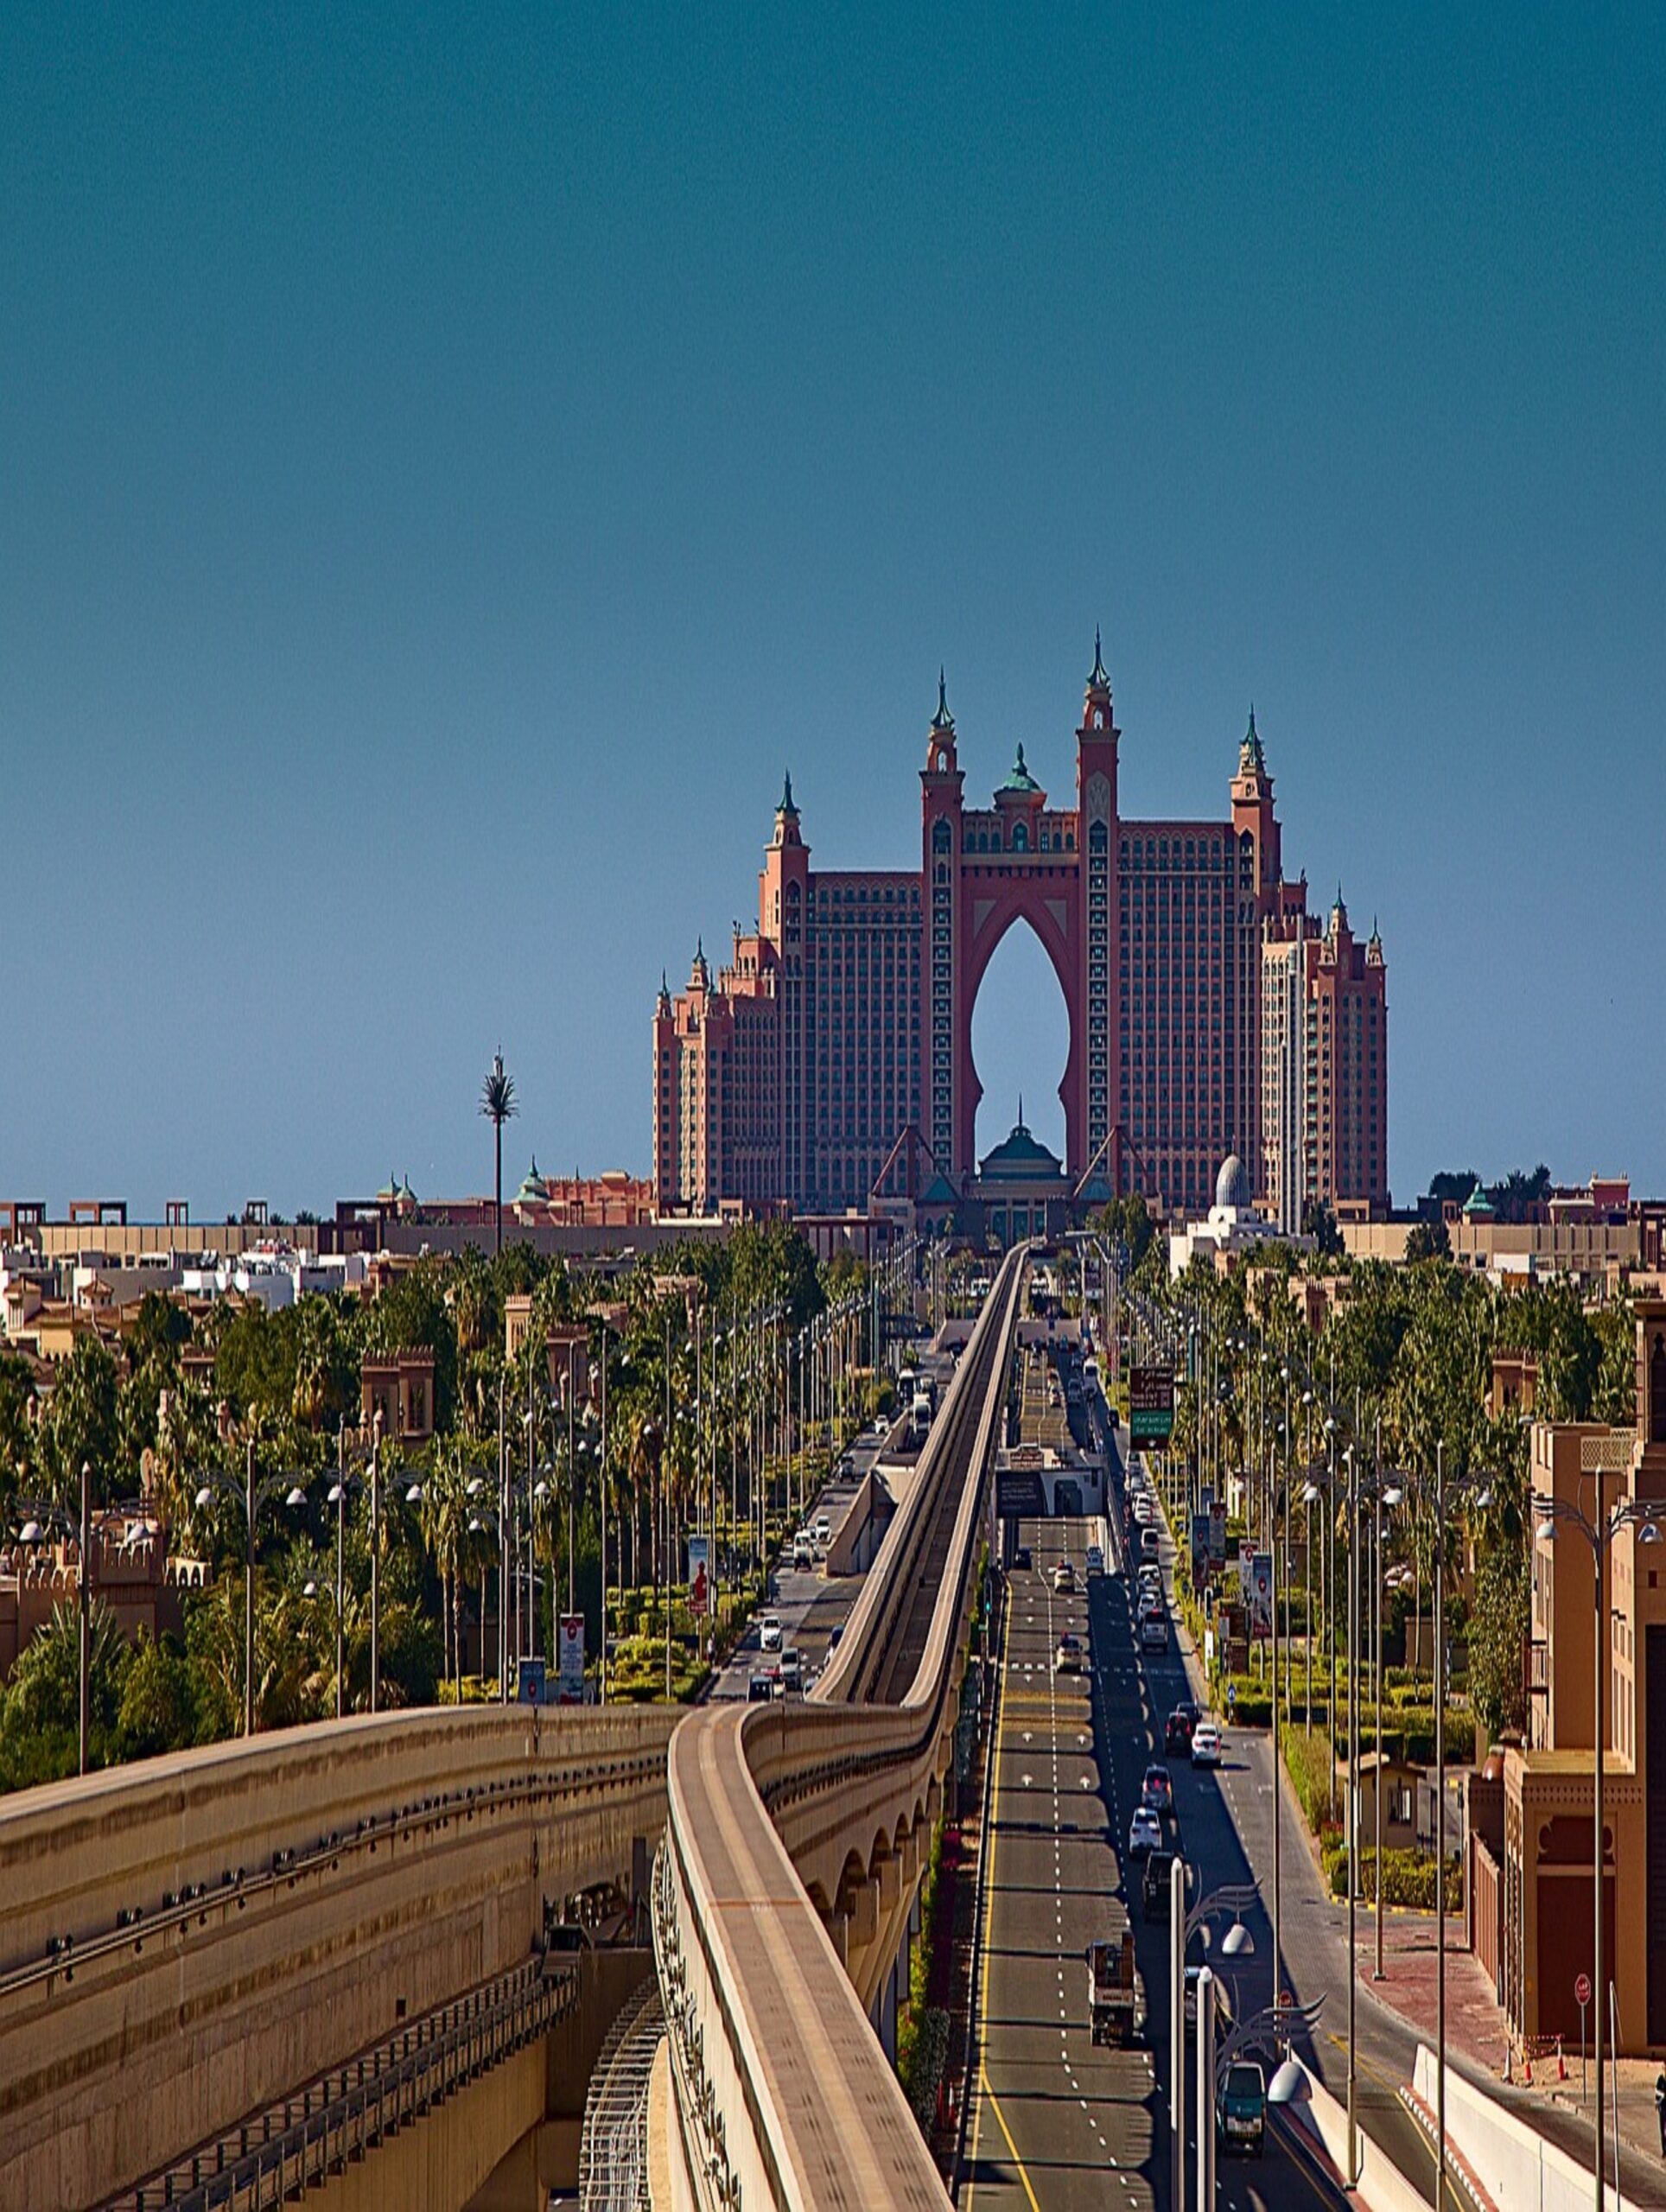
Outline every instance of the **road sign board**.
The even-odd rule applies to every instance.
[[[1173,1426],[1173,1370],[1170,1366],[1137,1365],[1129,1370],[1129,1432],[1132,1443],[1165,1443],[1169,1440]]]
[[[1592,1994],[1592,1986],[1589,1975],[1582,1971],[1576,1978],[1574,1991],[1576,2004],[1582,2008],[1588,2005]]]

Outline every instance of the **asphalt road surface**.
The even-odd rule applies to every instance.
[[[1034,1565],[1011,1574],[992,1799],[977,2067],[967,2127],[968,2168],[959,2202],[990,2212],[1004,2208],[1170,2208],[1166,2085],[1167,2062],[1167,1928],[1141,1921],[1136,1891],[1133,1917],[1142,1986],[1143,2032],[1129,2050],[1092,2046],[1087,2008],[1085,1946],[1110,1926],[1103,1902],[1119,1889],[1127,1822],[1162,1717],[1134,1644],[1123,1586],[1116,1575],[1084,1579],[1089,1523],[1042,1521],[1020,1529]],[[1272,2132],[1263,2158],[1220,2161],[1218,2202],[1230,2212],[1271,2212],[1341,2203],[1320,2175]],[[1058,1637],[1067,1629],[1091,1643],[1090,1669],[1078,1676],[1053,1671]],[[1076,1592],[1055,1593],[1050,1569],[1061,1555],[1073,1561]],[[1176,1781],[1186,1797],[1211,1785],[1186,1771]]]
[[[755,1611],[742,1637],[706,1691],[711,1700],[747,1700],[751,1675],[772,1669],[779,1662],[779,1653],[761,1651],[758,1619],[763,1610],[775,1611],[782,1623],[784,1648],[797,1647],[802,1652],[807,1688],[826,1662],[830,1630],[848,1618],[863,1583],[860,1575],[828,1580],[819,1565],[805,1570],[792,1567],[790,1544],[775,1574],[770,1604]],[[877,1459],[884,1440],[879,1431],[865,1429],[851,1448],[854,1472],[830,1479],[806,1511],[804,1522],[812,1526],[820,1513],[826,1511],[836,1530],[868,1469]]]
[[[1258,1881],[1262,1905],[1245,1916],[1256,1951],[1238,1976],[1245,2008],[1270,2003],[1274,1846],[1273,1757],[1269,1731],[1236,1732],[1226,1728],[1226,1758],[1218,1780],[1172,1760],[1186,1857],[1199,1867],[1204,1893],[1228,1882]],[[1303,1834],[1300,1810],[1288,1788],[1281,1802],[1279,1853],[1283,1980],[1299,2004],[1323,1997],[1325,2007],[1311,2044],[1297,2040],[1301,2055],[1340,2101],[1347,2096],[1349,1965],[1345,1909],[1326,1895]],[[1415,2189],[1433,2194],[1434,2161],[1429,2142],[1400,2103],[1398,2088],[1410,2080],[1419,2037],[1399,2017],[1377,2003],[1362,1977],[1356,1999],[1356,2109],[1362,2129],[1382,2147]],[[1520,2105],[1523,2116],[1589,2169],[1591,2130],[1582,2119],[1536,2101],[1519,2101],[1449,2055],[1453,2071],[1464,2073],[1506,2105]],[[1167,1651],[1148,1656],[1143,1670],[1149,1710],[1139,1718],[1159,1732],[1173,1706],[1193,1695],[1180,1649],[1172,1628]],[[1659,2170],[1627,2148],[1621,2158],[1625,2202],[1642,2208],[1666,2205]],[[1121,1788],[1137,1787],[1139,1778],[1127,1726],[1136,1719],[1126,1700],[1113,1710],[1114,1768]],[[1103,1641],[1115,1652],[1122,1603],[1115,1587],[1096,1592],[1096,1606],[1103,1608]],[[1173,1550],[1165,1533],[1160,1554],[1172,1609]],[[1469,2202],[1448,2182],[1449,2212],[1469,2212]],[[1369,1907],[1358,1906],[1358,1936],[1365,1942],[1370,1925]],[[1461,1920],[1448,1934],[1461,1945]]]

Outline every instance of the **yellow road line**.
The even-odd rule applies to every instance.
[[[1033,2212],[1040,2212],[1038,2199],[999,2103],[989,2082],[986,2070],[980,2064],[980,2082],[998,2121]]]
[[[997,1702],[992,1765],[993,1780],[986,1821],[988,1859],[984,1870],[985,1891],[983,1923],[980,1936],[982,1957],[979,1980],[976,2033],[980,2083],[988,2089],[982,2063],[989,1995],[989,1966],[994,1910],[996,1836],[1006,1713],[1006,1666],[1012,1609],[1010,1589],[1002,1611],[1001,1644],[997,1662],[995,1694]],[[982,2101],[980,2097],[974,2113],[970,2166],[965,2197],[966,2212],[970,2211],[975,2190]]]

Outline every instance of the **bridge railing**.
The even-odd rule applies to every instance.
[[[526,1959],[541,1930],[544,1900],[630,1878],[633,1838],[656,1834],[664,1824],[665,1750],[677,1716],[664,1708],[553,1709],[470,1707],[356,1717],[147,1761],[5,1799],[0,1813],[0,2204],[100,2203],[385,2036],[397,2017],[418,2018]]]
[[[817,1700],[799,1708],[708,1708],[684,1719],[671,1744],[667,1834],[656,1864],[653,1912],[683,2164],[699,2203],[713,2211],[857,2203],[943,2207],[948,2202],[929,2152],[847,1969],[854,1946],[879,1943],[876,1894],[901,1910],[901,1871],[936,1806],[951,1745],[984,1477],[1001,1410],[1025,1262],[1014,1253],[997,1281],[934,1429],[933,1452],[891,1534]],[[919,1569],[947,1514],[952,1520],[921,1655],[900,1706],[848,1703],[880,1679],[920,1599]],[[862,1879],[847,1893],[833,1870],[854,1860]],[[864,1929],[839,1901],[864,1903]]]

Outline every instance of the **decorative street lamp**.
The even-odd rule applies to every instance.
[[[257,1482],[254,1439],[247,1441],[243,1482],[221,1470],[213,1470],[194,1495],[199,1509],[212,1505],[216,1493],[242,1507],[245,1532],[245,1597],[244,1736],[253,1734],[254,1630],[254,1580],[258,1520],[263,1507],[281,1496],[286,1506],[294,1510],[306,1506],[306,1491],[284,1474],[276,1473]]]
[[[73,1520],[66,1510],[58,1505],[42,1506],[19,1530],[20,1541],[33,1548],[52,1533],[75,1537],[78,1547],[77,1602],[78,1605],[78,1773],[84,1777],[87,1771],[89,1737],[90,1618],[92,1589],[91,1464],[84,1459],[79,1472],[79,1519]]]
[[[1628,1433],[1580,1440],[1581,1471],[1594,1478],[1598,1501],[1593,1516],[1571,1499],[1534,1495],[1531,1510],[1540,1516],[1536,1533],[1540,1542],[1554,1542],[1561,1528],[1574,1529],[1588,1544],[1593,1554],[1595,1600],[1593,1675],[1594,1688],[1593,1890],[1593,2054],[1596,2089],[1593,2167],[1594,2203],[1600,2212],[1604,2204],[1603,2160],[1604,2100],[1603,2062],[1605,1874],[1604,1868],[1605,1679],[1610,1661],[1603,1640],[1612,1637],[1607,1605],[1607,1555],[1622,1529],[1635,1529],[1637,1543],[1653,1547],[1662,1541],[1660,1502],[1622,1497],[1605,1510],[1602,1503],[1602,1479],[1606,1474],[1619,1478],[1631,1468],[1635,1441]]]

